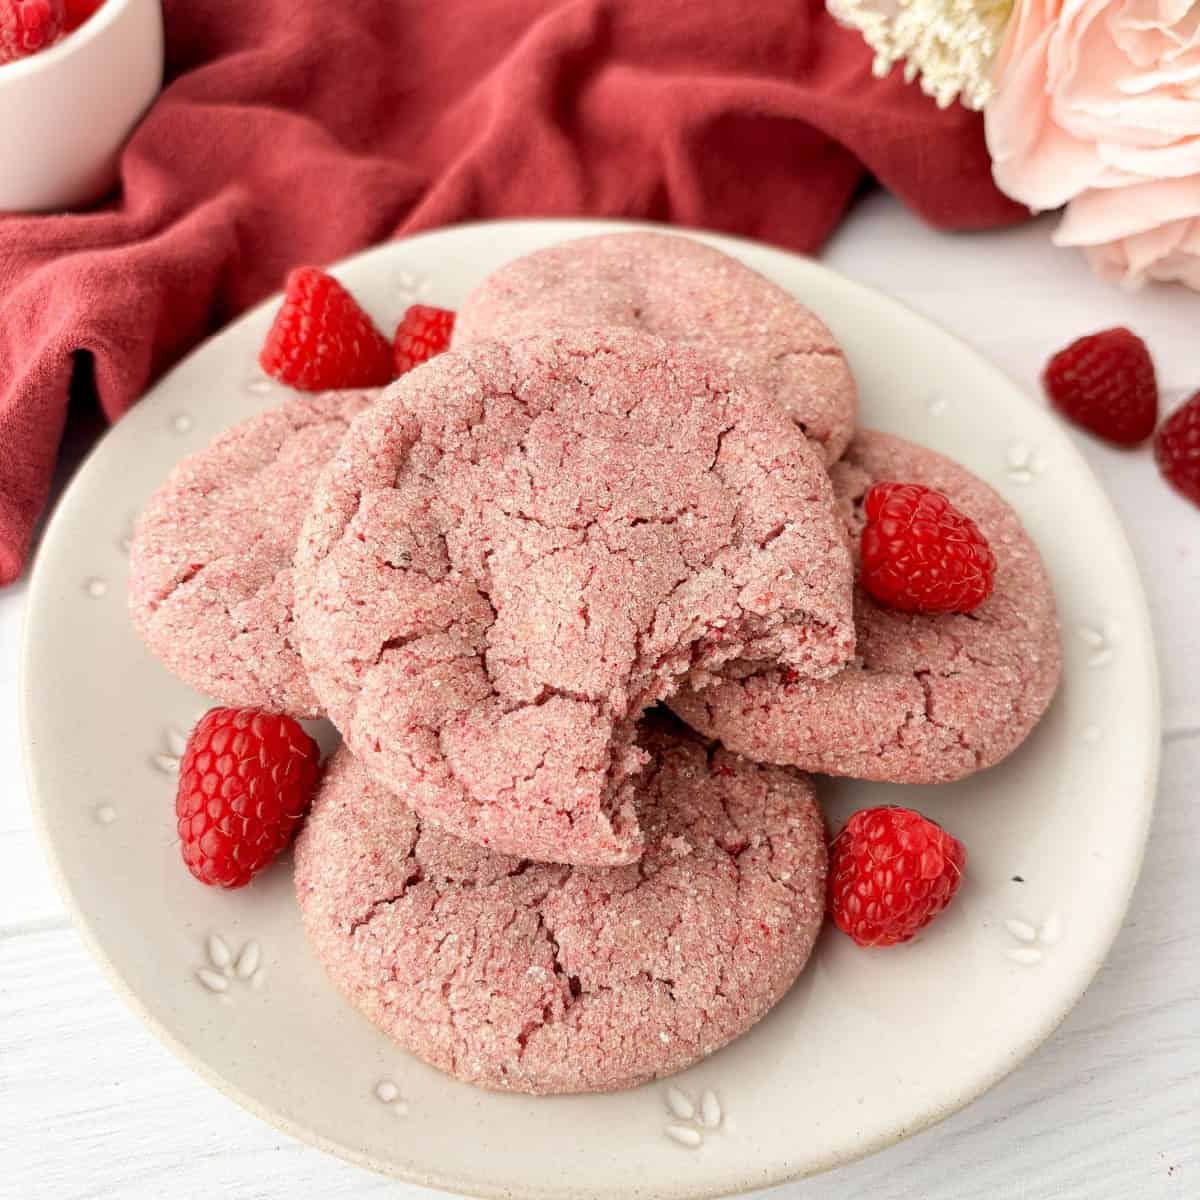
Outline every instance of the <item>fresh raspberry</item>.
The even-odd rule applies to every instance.
[[[1161,473],[1180,493],[1196,504],[1200,506],[1200,392],[1197,392],[1168,418],[1157,434],[1154,447],[1155,455]]]
[[[396,331],[394,341],[395,367],[397,374],[403,374],[445,350],[449,344],[455,321],[455,312],[429,305],[413,305],[407,309]]]
[[[64,0],[0,0],[0,65],[38,53],[59,39],[65,29]]]
[[[1143,340],[1126,328],[1118,327],[1080,338],[1053,356],[1043,372],[1043,384],[1053,406],[1069,419],[1103,439],[1121,446],[1135,446],[1153,434],[1158,414],[1158,391],[1153,361]]]
[[[251,709],[214,708],[204,715],[193,730],[180,763],[176,813],[184,863],[200,882],[230,888],[242,887],[287,846],[309,807],[319,774],[319,748],[294,719]]]
[[[885,806],[859,811],[852,816],[830,847],[829,878],[829,906],[836,925],[860,946],[889,946],[909,940],[947,907],[959,887],[966,862],[965,847],[941,827],[910,809]]]
[[[917,484],[882,482],[872,486],[865,499],[866,524],[861,534],[861,582],[871,596],[882,604],[902,611],[927,613],[969,612],[978,607],[992,592],[996,563],[988,542],[973,521],[958,511],[942,493]]]
[[[306,391],[383,386],[394,377],[392,347],[349,293],[332,277],[314,267],[297,268],[288,276],[284,300],[258,358],[266,373],[293,387]]]
[[[86,22],[103,4],[105,0],[65,0],[65,28],[67,32],[72,32]]]

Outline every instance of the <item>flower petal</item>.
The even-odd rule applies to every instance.
[[[1200,173],[1200,136],[1176,142],[1170,146],[1148,148],[1127,146],[1118,142],[1100,141],[1096,148],[1100,161],[1115,170],[1146,179],[1177,179]]]
[[[1200,174],[1183,180],[1153,181],[1121,188],[1088,190],[1072,200],[1052,239],[1056,245],[1067,246],[1093,245],[1135,235],[1171,222],[1200,217]]]

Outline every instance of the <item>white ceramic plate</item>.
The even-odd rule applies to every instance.
[[[453,1081],[400,1052],[344,1002],[307,951],[285,864],[235,894],[201,888],[182,868],[174,836],[172,756],[207,701],[171,677],[139,644],[125,612],[126,544],[131,521],[171,465],[237,420],[288,395],[260,376],[254,362],[275,304],[257,310],[208,343],[159,384],[99,445],[61,502],[39,554],[30,596],[23,688],[25,730],[34,804],[68,903],[98,958],[148,1025],[203,1076],[279,1128],[357,1162],[422,1184],[484,1196],[681,1198],[726,1194],[829,1168],[918,1130],[969,1102],[1024,1059],[1069,1012],[1100,965],[1119,927],[1138,871],[1155,789],[1159,724],[1153,645],[1135,564],[1107,499],[1054,420],[966,346],[899,305],[811,262],[747,242],[707,239],[792,290],[826,319],[847,350],[861,388],[863,420],[953,455],[1014,503],[1045,554],[1060,604],[1065,650],[1065,684],[1050,713],[1023,748],[998,768],[951,787],[905,788],[840,781],[823,784],[820,794],[835,827],[852,809],[884,802],[911,804],[944,824],[969,847],[969,875],[952,909],[911,946],[868,953],[827,932],[797,987],[751,1034],[674,1080],[615,1095],[548,1099],[492,1095]],[[460,227],[381,247],[347,262],[337,272],[388,330],[414,298],[455,307],[482,276],[506,260],[555,241],[619,227],[609,223],[532,221]]]

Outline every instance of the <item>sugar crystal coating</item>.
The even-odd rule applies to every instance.
[[[850,559],[820,456],[768,397],[742,383],[729,383],[702,360],[646,334],[613,329],[565,331],[506,344],[484,341],[441,355],[398,381],[352,428],[322,482],[296,554],[301,651],[313,685],[353,752],[380,781],[400,792],[419,814],[490,848],[547,861],[608,864],[635,860],[642,845],[632,804],[633,778],[644,759],[633,743],[637,716],[687,674],[696,679],[737,656],[779,659],[805,675],[824,676],[839,670],[853,652]]]
[[[740,262],[692,238],[671,234],[637,232],[602,235],[568,241],[521,257],[494,272],[468,298],[458,313],[454,345],[483,337],[510,338],[557,327],[614,325],[645,330],[674,344],[689,346],[728,370],[745,371],[821,446],[828,463],[841,456],[853,433],[857,409],[857,388],[842,350],[824,323],[790,294]]]
[[[147,645],[164,664],[187,683],[229,705],[259,707],[299,717],[319,716],[322,710],[308,683],[292,634],[292,555],[315,483],[352,420],[369,406],[376,392],[337,392],[295,397],[280,406],[242,421],[175,467],[138,518],[130,548],[129,604],[133,623]]]
[[[436,1067],[483,1087],[538,1093],[615,1090],[679,1071],[746,1031],[782,997],[807,960],[823,919],[826,864],[825,833],[808,778],[786,768],[758,766],[688,735],[649,726],[641,740],[651,759],[639,782],[636,802],[646,837],[643,859],[624,867],[588,868],[533,863],[483,850],[429,825],[374,781],[344,747],[334,758],[296,847],[295,882],[302,918],[314,951],[342,993],[389,1036]]]
[[[855,598],[859,662],[825,681],[805,680],[786,670],[732,665],[725,680],[701,692],[686,687],[667,702],[689,725],[751,757],[830,774],[903,783],[949,782],[1000,761],[1024,740],[1050,703],[1061,675],[1061,648],[1052,587],[1036,549],[1011,508],[988,486],[949,459],[892,435],[861,430],[831,474],[855,553],[863,522],[862,501],[872,484],[884,480],[919,483],[939,491],[980,527],[997,559],[994,593],[970,614],[909,614],[881,607],[860,587]]]

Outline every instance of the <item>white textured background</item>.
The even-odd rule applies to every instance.
[[[1081,435],[1075,439],[1109,490],[1141,564],[1159,640],[1166,736],[1161,789],[1142,879],[1121,936],[1103,973],[1059,1031],[1026,1065],[975,1104],[930,1132],[838,1172],[767,1192],[772,1200],[1156,1200],[1200,1197],[1200,514],[1159,481],[1149,452],[1116,453]],[[279,1134],[212,1090],[167,1052],[112,993],[63,912],[31,827],[17,720],[17,666],[26,592],[22,582],[0,593],[0,1199],[55,1200],[228,1197],[234,1200],[419,1200],[436,1194],[372,1176]],[[857,208],[822,257],[837,270],[904,300],[974,345],[1032,393],[1047,355],[1083,332],[1126,323],[1150,342],[1168,409],[1200,387],[1200,297],[1176,288],[1127,295],[1092,278],[1081,258],[1049,247],[1050,218],[1007,232],[952,237],[927,230],[886,197],[876,194]]]

